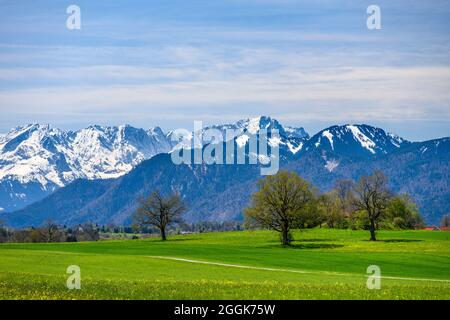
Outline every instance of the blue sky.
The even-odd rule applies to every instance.
[[[113,125],[127,123],[140,127],[162,126],[165,130],[180,127],[191,128],[194,120],[202,120],[205,124],[230,122],[263,114],[279,119],[282,123],[305,127],[311,134],[332,124],[363,123],[377,125],[412,140],[422,140],[450,135],[450,1],[417,1],[241,0],[81,1],[0,1],[0,133],[20,124],[39,122],[66,129],[75,129],[92,124]],[[372,3],[381,7],[382,30],[368,30],[366,26],[367,8]],[[67,30],[66,25],[66,7],[76,3],[81,9],[81,30]]]

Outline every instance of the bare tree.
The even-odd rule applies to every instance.
[[[338,198],[340,203],[340,207],[343,214],[348,215],[351,213],[352,209],[353,196],[353,192],[354,182],[350,180],[343,179],[341,180],[336,181],[334,189]]]
[[[99,235],[99,231],[98,227],[93,224],[89,222],[86,222],[75,227],[71,235],[71,240],[82,241],[95,241],[99,240],[100,236]]]
[[[450,214],[447,214],[443,216],[440,223],[441,227],[450,227]]]
[[[140,200],[140,205],[134,216],[134,224],[140,227],[150,225],[156,227],[160,230],[161,238],[164,242],[166,239],[166,231],[167,227],[173,224],[182,222],[181,215],[187,209],[179,194],[174,193],[164,196],[158,191],[154,191],[149,197]]]
[[[380,171],[376,171],[372,176],[363,176],[356,185],[354,189],[355,198],[353,199],[353,203],[356,209],[366,212],[370,223],[369,228],[371,236],[370,241],[376,241],[376,231],[379,220],[381,219],[388,205],[391,198],[391,193],[388,188],[388,181],[385,175]]]
[[[321,215],[322,219],[327,225],[330,228],[340,227],[345,219],[345,214],[341,207],[341,203],[336,191],[334,190],[330,192],[321,195],[318,200],[318,211]]]
[[[57,224],[50,220],[48,220],[45,225],[41,228],[40,227],[40,231],[45,238],[45,241],[50,242],[56,242],[60,241],[61,235],[61,233]]]
[[[0,220],[0,243],[7,242],[9,238],[9,233],[8,229],[4,226],[4,224],[2,220]]]
[[[297,228],[302,225],[301,219],[307,215],[311,206],[314,201],[314,193],[311,187],[307,181],[299,177],[296,173],[284,171],[280,171],[275,176],[268,176],[258,182],[259,190],[253,195],[251,207],[245,210],[245,215],[247,220],[247,224],[255,224],[262,227],[271,229],[281,233],[281,241],[283,245],[289,245],[291,241],[291,237],[290,233],[291,229]]]

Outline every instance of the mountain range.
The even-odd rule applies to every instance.
[[[129,126],[111,127],[94,126],[77,131],[63,131],[44,125],[29,125],[13,129],[5,135],[0,136],[0,207],[4,209],[0,218],[12,226],[40,225],[48,218],[62,224],[73,224],[89,221],[100,223],[128,224],[136,207],[137,199],[155,189],[166,191],[178,190],[188,204],[185,218],[188,222],[242,220],[242,209],[246,206],[260,176],[260,165],[226,165],[186,164],[176,165],[172,162],[170,153],[179,148],[192,149],[206,147],[194,143],[195,132],[177,130],[165,133],[159,128],[144,130]],[[237,148],[248,148],[248,138],[260,129],[278,129],[281,137],[277,142],[280,148],[280,168],[296,171],[323,191],[329,190],[337,179],[356,179],[377,169],[381,169],[388,175],[392,189],[397,192],[407,192],[414,198],[428,223],[437,223],[443,214],[450,211],[450,137],[422,142],[411,142],[381,129],[367,125],[346,125],[329,127],[312,136],[303,129],[284,126],[271,117],[260,117],[238,121],[231,124],[206,127],[202,130],[213,128],[223,133],[228,129],[235,129],[237,133],[233,138]]]
[[[0,137],[0,207],[5,211],[18,209],[37,201],[77,179],[107,179],[120,177],[144,160],[163,152],[168,152],[173,148],[170,140],[159,127],[146,130],[134,128],[130,126],[110,127],[93,126],[77,131],[65,131],[51,128],[47,125],[32,124],[15,128],[5,135]]]

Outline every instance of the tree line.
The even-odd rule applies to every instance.
[[[0,243],[5,242],[23,243],[64,242],[93,241],[99,240],[99,227],[91,223],[85,223],[72,227],[60,226],[50,220],[40,227],[33,227],[21,229],[15,229],[7,228],[0,223]]]
[[[281,171],[275,175],[266,177],[258,182],[258,191],[253,194],[250,206],[244,210],[246,228],[262,228],[274,230],[280,233],[281,243],[288,246],[292,240],[291,230],[318,227],[362,229],[370,230],[370,241],[376,241],[376,229],[411,229],[423,227],[424,223],[415,204],[407,194],[396,194],[389,189],[387,177],[380,171],[374,172],[373,175],[361,177],[359,181],[345,180],[337,181],[332,191],[322,194],[307,181],[293,172]],[[139,207],[134,217],[134,223],[137,228],[152,226],[159,230],[162,240],[166,240],[167,229],[174,225],[183,225],[182,214],[186,209],[186,205],[177,193],[171,193],[166,196],[155,190],[150,196],[141,199]]]
[[[112,225],[114,224],[101,225],[86,223],[70,227],[65,226],[61,226],[49,220],[43,225],[39,227],[31,227],[16,229],[7,227],[0,220],[0,243],[36,243],[59,242],[76,242],[106,240],[117,239],[137,239],[149,237],[160,233],[159,229],[151,225],[145,225],[138,227],[131,225]],[[176,225],[170,225],[170,227],[166,232],[172,234],[183,234],[212,232],[235,231],[240,231],[244,229],[242,222],[234,221],[215,222],[213,221],[203,221],[196,223],[190,223],[182,222]]]
[[[281,171],[276,175],[266,177],[258,182],[259,190],[253,195],[251,205],[245,211],[246,224],[248,228],[257,227],[271,229],[280,233],[282,245],[290,245],[292,238],[291,230],[325,226],[332,228],[368,229],[370,233],[370,241],[376,241],[376,230],[381,228],[388,229],[410,229],[422,227],[423,221],[416,206],[409,196],[405,194],[395,194],[388,188],[388,180],[382,172],[378,171],[369,176],[363,176],[356,182],[349,180],[340,180],[336,182],[334,189],[327,193],[320,194],[314,186],[293,172]]]
[[[370,241],[376,241],[376,229],[407,229],[422,228],[424,224],[417,207],[407,194],[396,194],[389,189],[387,177],[379,170],[371,175],[361,177],[358,181],[346,180],[338,180],[332,190],[326,193],[321,193],[310,183],[293,172],[280,171],[275,175],[266,177],[258,181],[258,191],[253,194],[249,207],[244,210],[245,224],[237,222],[222,223],[206,222],[188,224],[183,221],[182,215],[188,207],[177,192],[164,194],[157,190],[139,200],[138,208],[132,218],[133,224],[127,227],[105,226],[101,227],[88,223],[71,228],[61,227],[49,220],[43,227],[14,230],[0,226],[0,242],[56,242],[95,241],[100,238],[100,233],[126,233],[141,232],[152,233],[157,230],[162,240],[166,240],[169,230],[176,233],[189,232],[228,231],[256,228],[270,229],[279,232],[282,245],[290,245],[292,241],[292,230],[318,227],[364,229],[370,231]],[[447,215],[443,217],[444,224],[450,224],[450,217]]]

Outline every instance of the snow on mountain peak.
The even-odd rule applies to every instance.
[[[218,125],[208,126],[202,129],[202,131],[197,133],[198,136],[202,135],[207,131],[205,130],[214,129],[220,131],[224,141],[235,139],[238,146],[243,147],[249,142],[249,135],[256,135],[261,130],[266,130],[269,132],[274,129],[278,130],[280,136],[280,140],[272,140],[268,142],[272,145],[284,146],[293,154],[299,152],[303,146],[305,141],[309,136],[303,128],[283,127],[277,120],[267,116],[261,116],[259,117],[243,119],[233,123]],[[179,129],[168,133],[169,138],[179,142],[177,148],[192,148],[194,143],[194,133],[186,130]],[[195,148],[199,148],[203,145],[196,145]]]
[[[24,183],[36,181],[43,185],[50,183],[59,186],[64,185],[78,178],[98,179],[115,178],[128,172],[136,165],[142,161],[162,152],[170,152],[178,141],[171,141],[176,131],[166,134],[158,127],[145,130],[126,125],[114,127],[95,125],[76,131],[64,131],[52,128],[47,124],[29,124],[17,127],[0,137],[0,178],[16,179]],[[285,146],[293,153],[300,151],[307,135],[303,128],[284,127],[276,120],[266,116],[241,120],[231,124],[208,127],[203,130],[214,128],[220,130],[223,134],[228,129],[235,129],[237,134],[234,138],[247,134],[255,134],[261,129],[277,129],[280,134],[280,140],[270,142]],[[194,135],[193,132],[175,137],[186,147],[192,144]],[[243,138],[238,141],[245,144],[247,140]]]
[[[283,127],[287,137],[292,138],[297,138],[306,139],[310,137],[303,127],[298,128],[287,126],[285,126]]]
[[[278,130],[281,139],[278,139],[269,141],[271,146],[277,145],[280,146],[286,146],[289,151],[293,154],[295,154],[301,150],[305,141],[309,136],[303,128],[298,128],[283,126],[275,119],[267,116],[259,116],[261,117],[251,118],[244,120],[242,120],[227,126],[233,128],[240,129],[242,133],[247,133],[253,135],[258,133],[260,129],[273,130]],[[245,140],[240,139],[240,143]]]
[[[328,139],[332,149],[334,150],[333,138],[333,134],[331,134],[329,130],[326,130],[322,132],[322,136],[327,138]]]
[[[136,128],[129,125],[113,127],[95,125],[76,131],[65,131],[51,127],[46,124],[29,124],[14,128],[7,133],[0,135],[0,187],[3,193],[0,197],[3,209],[10,210],[17,203],[24,203],[23,199],[31,201],[40,199],[43,189],[48,193],[79,178],[94,179],[116,178],[125,174],[142,161],[150,158],[157,154],[169,152],[179,147],[187,148],[203,146],[201,140],[193,147],[194,132],[186,130],[176,130],[165,134],[160,127],[145,129]],[[335,156],[324,165],[332,173],[339,165],[339,154],[350,156],[363,156],[387,153],[410,143],[397,136],[367,125],[355,125],[333,126],[322,131],[310,138],[303,128],[283,126],[275,119],[265,116],[240,120],[233,123],[206,127],[194,135],[199,135],[209,129],[215,129],[221,132],[225,139],[234,139],[240,148],[249,143],[250,136],[258,133],[259,129],[278,129],[280,138],[269,137],[268,141],[271,147],[277,146],[292,154],[302,154],[311,149],[321,149],[321,153],[334,152]],[[228,129],[234,130],[235,135],[231,137],[226,136]],[[30,196],[32,190],[37,196]]]
[[[366,125],[347,125],[340,126],[333,126],[323,130],[311,138],[306,149],[315,148],[329,149],[330,151],[343,152],[347,154],[361,155],[369,153],[373,155],[380,154],[385,154],[399,148],[405,144],[411,143],[393,134],[387,133],[382,129]]]
[[[148,132],[150,135],[159,136],[164,135],[164,134],[163,130],[159,127],[153,127],[148,130]]]
[[[138,163],[158,153],[170,151],[172,145],[163,132],[156,129],[150,132],[129,126],[112,127],[92,126],[76,131],[63,131],[52,128],[48,125],[31,124],[24,126],[16,127],[2,137],[0,141],[0,180],[4,179],[18,181],[23,184],[34,182],[38,183],[44,188],[48,185],[60,187],[78,178],[99,179],[118,177],[128,172]]]
[[[236,129],[240,129],[251,134],[257,134],[259,130],[264,129],[270,130],[271,129],[276,129],[280,131],[284,132],[284,129],[278,121],[267,116],[259,116],[259,117],[244,119],[246,120],[241,120],[235,123],[228,125],[228,127]]]
[[[372,153],[374,154],[376,153],[374,149],[373,148],[377,145],[372,140],[362,133],[358,127],[354,125],[347,125],[346,128],[348,128],[352,133],[355,139],[358,140],[362,147],[366,148],[368,150]]]
[[[257,134],[260,129],[265,129],[263,128],[261,128],[261,117],[257,117],[259,118],[253,118],[248,120],[247,128],[246,128],[250,134]],[[265,125],[270,125],[270,123],[268,123]],[[267,128],[267,127],[265,128],[266,130]]]

